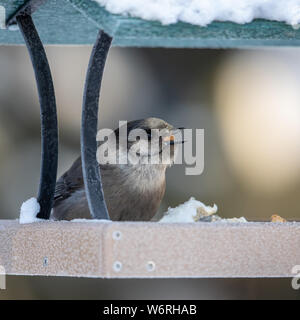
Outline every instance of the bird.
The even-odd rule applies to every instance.
[[[111,221],[150,221],[156,213],[165,194],[166,182],[166,169],[172,166],[179,146],[184,143],[182,136],[182,128],[176,128],[160,118],[147,118],[128,122],[126,130],[121,126],[112,132],[116,138],[116,142],[108,137],[105,143],[99,144],[106,150],[98,156],[99,146],[97,153],[97,158],[100,171],[104,196]],[[78,157],[68,171],[63,174],[56,183],[53,208],[51,214],[51,219],[57,220],[92,219],[89,209],[84,186],[81,157]],[[132,138],[131,134],[135,129],[142,130],[145,134]],[[133,154],[135,161],[123,162]],[[120,135],[125,131],[125,139],[121,140]],[[115,157],[116,162],[104,163]],[[179,133],[179,139],[175,138]],[[152,161],[155,157],[156,162]]]

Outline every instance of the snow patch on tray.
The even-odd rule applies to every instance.
[[[299,25],[300,19],[300,0],[92,0],[96,1],[107,10],[112,13],[141,18],[145,20],[154,20],[159,21],[164,25],[176,23],[180,21],[202,26],[206,26],[213,21],[229,21],[241,24],[248,23],[258,18],[285,22],[293,26]]]
[[[217,211],[217,206],[215,205],[212,207],[204,205],[202,202],[195,200],[195,198],[191,197],[188,201],[182,204],[175,208],[169,208],[168,210],[160,220],[159,222],[194,222],[199,220],[201,214],[204,216],[209,216],[215,214]]]
[[[103,219],[74,219],[70,221],[73,222],[77,222],[86,223],[84,222],[93,223],[100,223],[98,222],[105,223],[109,223],[113,222],[111,220]]]
[[[28,224],[36,222],[42,221],[42,219],[37,218],[37,214],[38,214],[40,210],[40,206],[36,198],[30,198],[22,204],[20,211],[20,215],[19,222],[21,224]]]
[[[167,212],[164,215],[159,221],[165,223],[185,223],[201,221],[215,223],[213,222],[230,223],[244,223],[248,221],[244,217],[238,218],[223,219],[219,217],[216,213],[218,209],[216,205],[212,206],[207,206],[201,202],[192,197],[189,200],[175,208],[169,208]]]
[[[228,223],[245,223],[249,222],[243,217],[239,217],[241,218],[236,218],[220,219],[215,221],[215,222]]]

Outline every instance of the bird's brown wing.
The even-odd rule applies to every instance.
[[[82,169],[81,157],[79,157],[73,164],[70,169],[63,174],[59,179],[56,184],[55,192],[54,197],[54,203],[53,207],[55,207],[62,201],[66,199],[71,196],[74,192],[84,187]]]

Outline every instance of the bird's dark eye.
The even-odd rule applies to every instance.
[[[151,140],[151,129],[145,129],[145,133],[146,132],[148,136],[148,140]]]

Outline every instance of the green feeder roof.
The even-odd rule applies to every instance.
[[[118,46],[139,47],[216,48],[231,48],[265,46],[300,46],[300,30],[296,30],[284,23],[262,20],[256,20],[251,23],[242,25],[229,22],[215,22],[206,27],[202,27],[181,22],[171,25],[165,26],[158,22],[149,21],[112,14],[92,0],[49,0],[44,4],[32,15],[42,40],[46,44],[94,44],[99,28],[113,37],[113,45]],[[19,31],[11,29],[0,29],[0,44],[24,44],[23,39]],[[7,18],[13,15],[26,1],[22,0],[0,0],[0,5],[5,8]]]

